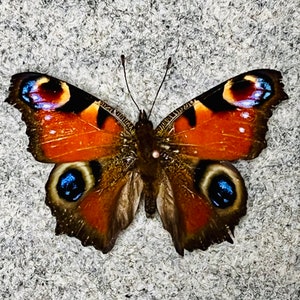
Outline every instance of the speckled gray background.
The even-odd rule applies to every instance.
[[[299,81],[299,36],[300,28],[299,1],[276,0],[272,1],[221,0],[217,1],[84,1],[74,0],[15,1],[1,0],[0,5],[0,87],[2,96],[0,114],[0,299],[245,299],[299,299],[299,148],[300,96]],[[250,69],[261,68],[276,68],[282,72],[289,100],[280,105],[269,122],[268,147],[258,158],[249,162],[241,161],[237,165],[244,177],[249,191],[248,212],[237,227],[234,245],[224,243],[210,247],[207,251],[186,252],[184,258],[179,257],[173,247],[169,234],[163,229],[159,218],[147,219],[141,207],[131,226],[121,234],[113,251],[106,255],[90,247],[84,248],[77,239],[54,235],[55,220],[44,203],[44,186],[52,166],[36,162],[26,150],[28,139],[25,133],[26,128],[18,111],[4,102],[12,74],[27,70],[44,72],[65,80],[97,96],[118,108],[133,121],[137,118],[137,111],[127,95],[119,57],[122,53],[126,55],[128,77],[133,95],[142,107],[149,108],[162,78],[167,58],[171,56],[174,63],[152,115],[155,125],[176,107],[226,79]]]

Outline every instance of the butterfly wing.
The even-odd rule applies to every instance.
[[[22,117],[28,126],[27,133],[30,139],[29,150],[38,161],[59,163],[86,160],[86,161],[101,157],[116,155],[119,150],[121,132],[127,134],[133,130],[133,126],[125,117],[102,101],[67,83],[52,77],[43,74],[35,73],[21,73],[13,76],[9,95],[7,102],[17,107],[22,113]]]
[[[225,82],[192,100],[176,110],[163,120],[156,130],[162,145],[163,152],[161,156],[166,158],[164,172],[158,200],[158,209],[165,227],[171,233],[177,251],[183,255],[183,249],[193,250],[197,248],[205,249],[211,244],[220,242],[224,240],[232,241],[231,237],[234,227],[246,212],[246,206],[247,194],[243,179],[237,170],[227,162],[239,159],[251,159],[257,156],[266,145],[265,138],[267,127],[267,122],[272,112],[272,108],[287,97],[283,90],[280,72],[273,70],[256,70],[239,75]]]
[[[287,97],[283,89],[280,71],[262,69],[244,73],[225,82],[192,100],[179,108],[172,113],[158,126],[157,131],[159,135],[165,135],[167,132],[171,139],[170,146],[176,148],[180,147],[180,154],[196,157],[203,159],[234,160],[241,159],[251,159],[257,156],[266,145],[265,138],[265,134],[267,130],[267,122],[270,117],[272,112],[272,108]]]
[[[46,185],[47,194],[46,203],[51,209],[57,220],[56,233],[60,234],[64,233],[70,236],[74,236],[81,240],[83,245],[92,245],[97,249],[105,253],[111,250],[119,232],[130,224],[136,212],[139,202],[140,195],[143,187],[143,183],[138,173],[134,171],[130,171],[131,167],[127,162],[117,159],[99,160],[84,162],[67,163],[56,165],[52,172]]]
[[[30,141],[29,150],[38,161],[56,163],[47,183],[46,187],[47,193],[46,202],[57,219],[56,233],[64,233],[79,238],[84,245],[93,245],[104,252],[109,251],[112,247],[119,231],[126,227],[131,222],[138,205],[139,197],[142,187],[142,182],[139,175],[133,169],[134,160],[131,147],[130,137],[134,127],[125,117],[103,102],[75,87],[67,83],[46,75],[37,73],[21,73],[13,76],[9,95],[7,102],[17,107],[22,113],[22,118],[25,120]]]

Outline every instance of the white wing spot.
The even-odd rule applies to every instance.
[[[52,116],[51,115],[47,115],[43,118],[47,121],[48,121],[52,119]]]
[[[241,115],[241,117],[245,119],[249,118],[250,114],[249,116],[249,112],[242,112]]]

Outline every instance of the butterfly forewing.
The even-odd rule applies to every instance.
[[[267,128],[267,122],[272,112],[272,108],[282,100],[287,99],[287,95],[283,92],[283,86],[281,82],[281,74],[275,70],[267,70],[263,69],[250,71],[233,78],[223,83],[203,94],[197,97],[176,110],[163,120],[156,130],[158,136],[168,137],[169,143],[165,146],[182,155],[197,157],[201,159],[224,160],[250,159],[256,157],[266,145],[265,140],[265,135]]]
[[[67,83],[47,75],[36,73],[21,73],[13,76],[10,90],[10,94],[7,100],[10,104],[15,105],[22,113],[22,117],[28,126],[27,132],[30,138],[30,142],[29,149],[36,159],[43,162],[52,162],[57,163],[97,159],[98,158],[118,155],[122,143],[121,134],[129,134],[133,129],[133,125],[121,114],[114,109],[103,102],[83,91]]]

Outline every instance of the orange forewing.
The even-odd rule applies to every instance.
[[[48,111],[40,110],[35,113],[34,117],[37,123],[41,124],[38,134],[38,138],[42,153],[49,161],[59,163],[85,160],[87,161],[102,157],[116,155],[117,147],[120,142],[120,134],[123,129],[114,118],[106,118],[105,127],[101,129],[98,128],[96,122],[97,111],[92,108],[93,114],[87,111],[91,108],[86,108],[87,112],[83,112],[78,115],[74,113],[68,113],[57,111]]]
[[[22,113],[22,117],[28,126],[27,130],[30,140],[29,148],[31,152],[38,161],[60,163],[76,161],[87,161],[103,157],[116,155],[118,151],[120,142],[120,133],[124,131],[124,127],[119,120],[124,116],[118,113],[118,118],[112,114],[114,110],[101,101],[71,85],[49,76],[37,73],[21,73],[13,76],[11,90],[10,94],[7,101],[18,108]],[[44,89],[37,84],[46,80],[55,81],[55,83],[61,85],[61,91],[56,93],[51,91],[51,88]],[[102,118],[103,111],[105,116],[100,129],[98,125],[98,120]],[[68,105],[72,107],[65,110],[60,109],[64,105]],[[77,109],[80,104],[83,109]],[[30,98],[31,102],[25,102]],[[30,82],[36,83],[29,85]],[[29,87],[25,87],[27,83]],[[30,93],[30,89],[34,91]]]
[[[187,120],[184,116],[179,117],[174,123],[174,130],[171,135],[173,143],[179,145],[181,154],[195,156],[204,159],[233,160],[247,157],[253,145],[253,141],[255,136],[255,111],[253,108],[243,109],[238,109],[226,112],[213,112],[198,101],[195,103],[196,121],[196,128],[191,128]]]
[[[199,96],[177,109],[178,114],[172,113],[173,122],[170,122],[170,117],[167,117],[158,128],[158,133],[166,124],[169,129],[171,144],[178,148],[181,154],[196,157],[203,159],[220,160],[224,160],[251,159],[257,156],[266,145],[265,136],[267,129],[267,122],[272,113],[272,109],[281,101],[288,98],[283,89],[280,72],[273,70],[260,69],[262,70],[254,70],[237,76],[223,83]],[[194,124],[189,124],[189,117],[185,117],[185,111],[192,107],[194,111],[193,120]]]

